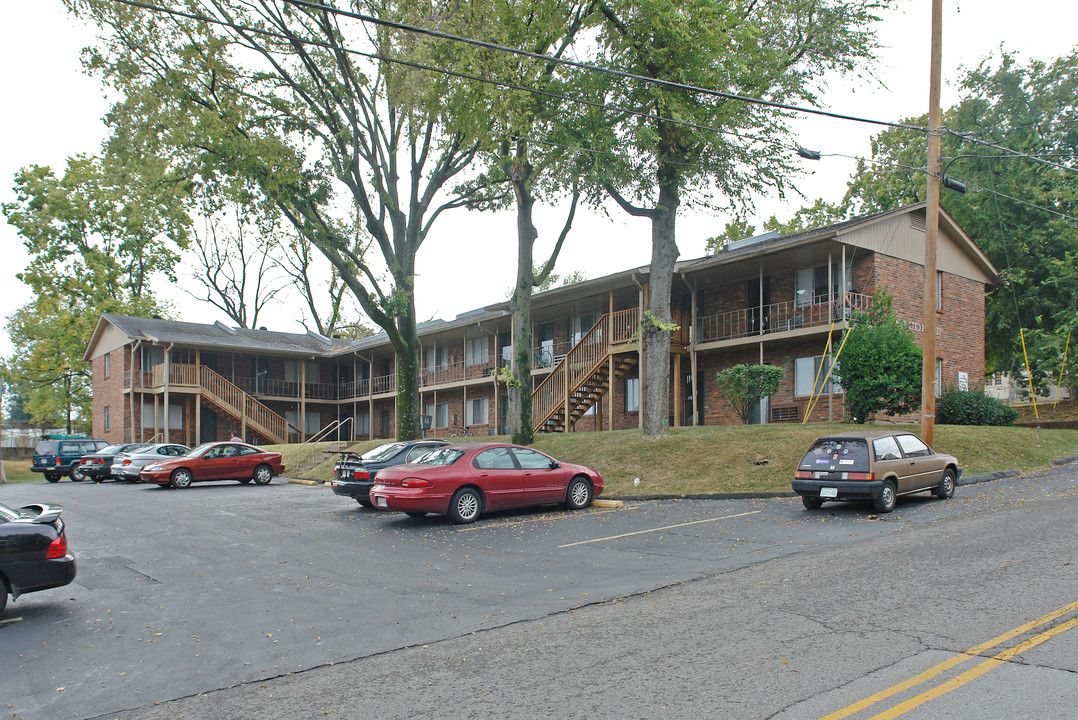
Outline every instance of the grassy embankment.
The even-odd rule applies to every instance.
[[[811,440],[825,434],[859,427],[850,425],[775,425],[759,426],[716,426],[672,429],[668,436],[654,441],[642,439],[638,430],[540,435],[533,446],[560,459],[585,464],[597,469],[606,479],[606,496],[628,495],[787,491],[797,463]],[[1021,427],[999,428],[938,425],[936,429],[936,448],[957,456],[967,475],[1014,469],[1028,472],[1048,466],[1053,460],[1078,455],[1078,430]],[[4,461],[4,470],[9,482],[43,481],[41,474],[30,472],[30,461]],[[326,455],[326,460],[302,474],[308,479],[330,480],[336,455]],[[297,445],[266,447],[283,453],[287,469],[295,466]],[[386,441],[378,440],[358,443],[351,448],[360,454]],[[323,444],[302,447],[301,461],[327,447]],[[634,486],[634,478],[641,478],[640,486]],[[466,439],[472,441],[503,438]]]
[[[779,424],[763,426],[737,426],[676,428],[660,440],[643,440],[638,430],[540,435],[533,446],[562,460],[589,465],[600,472],[606,482],[605,496],[657,494],[683,494],[735,492],[787,491],[797,463],[810,442],[820,435],[869,426],[815,424],[806,426]],[[935,430],[937,450],[955,455],[968,475],[1015,469],[1027,472],[1049,466],[1053,460],[1078,455],[1078,430],[1040,430],[1022,427],[978,427],[938,425]],[[307,478],[324,481],[331,478],[334,456],[327,455],[327,460],[302,475]],[[360,454],[386,441],[359,442],[351,448]],[[286,464],[294,449],[284,445]],[[640,486],[634,486],[634,478],[641,478]],[[507,440],[503,437],[473,440]]]

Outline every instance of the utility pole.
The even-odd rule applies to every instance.
[[[926,228],[924,274],[922,401],[921,437],[928,445],[933,445],[934,437],[936,345],[936,292],[940,189],[939,170],[940,137],[942,120],[940,106],[942,50],[942,0],[932,0],[929,123],[927,159]]]

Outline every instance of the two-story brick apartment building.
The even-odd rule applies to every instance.
[[[855,310],[866,308],[874,291],[883,286],[893,295],[896,312],[921,337],[925,211],[923,203],[786,237],[769,234],[732,243],[714,255],[677,263],[672,305],[678,329],[672,337],[671,426],[737,422],[717,391],[715,376],[718,370],[740,362],[765,362],[785,369],[783,386],[757,409],[757,422],[801,421],[813,393],[823,393],[812,409],[812,421],[840,421],[844,415],[841,389],[834,383],[822,384],[829,362],[828,337],[837,341]],[[338,338],[103,314],[84,356],[93,366],[93,433],[112,441],[166,437],[191,444],[239,433],[256,442],[282,442],[312,435],[335,422],[345,438],[387,438],[395,436],[395,366],[392,348],[384,334],[352,342]],[[533,415],[539,432],[638,427],[642,394],[637,330],[648,281],[647,266],[536,294],[533,300]],[[491,373],[512,358],[509,305],[501,303],[421,326],[421,403],[432,425],[427,435],[446,436],[463,425],[478,435],[505,432],[506,389]],[[997,270],[947,214],[941,213],[938,265],[937,385],[984,384],[984,295],[1001,282]]]

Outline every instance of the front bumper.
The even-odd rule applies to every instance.
[[[811,497],[826,500],[853,501],[874,500],[878,498],[882,490],[883,480],[862,481],[811,479],[795,479],[792,483],[793,491],[804,497]],[[826,488],[835,490],[835,496],[822,492]]]

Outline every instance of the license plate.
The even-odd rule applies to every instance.
[[[831,487],[822,487],[820,490],[820,497],[833,498],[837,497],[837,488]]]
[[[382,497],[376,497],[375,500],[375,506],[382,508],[387,508],[387,502],[386,498]]]

